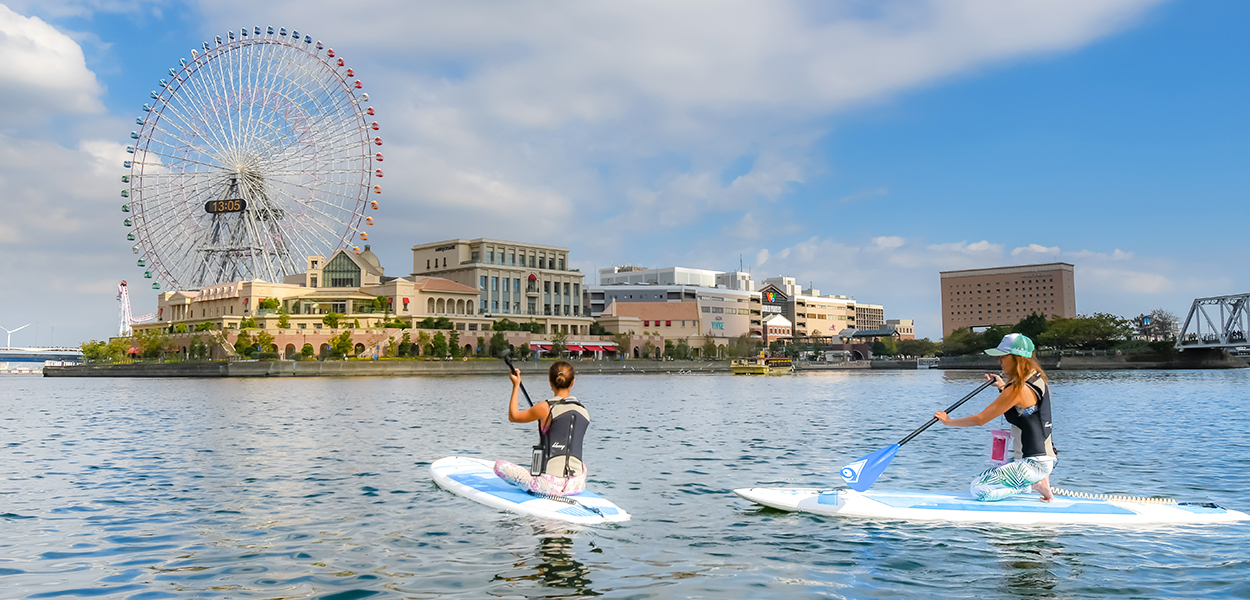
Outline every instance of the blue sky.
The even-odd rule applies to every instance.
[[[409,273],[411,245],[451,237],[493,237],[569,246],[573,265],[589,274],[612,263],[732,269],[742,260],[758,279],[786,273],[823,291],[886,305],[887,318],[915,318],[919,335],[940,337],[939,270],[1062,260],[1076,264],[1078,310],[1133,315],[1161,307],[1183,315],[1193,297],[1248,291],[1243,233],[1250,176],[1249,3],[1147,0],[535,3],[299,2],[151,2],[139,0],[13,2],[0,11],[6,65],[0,67],[0,178],[4,183],[0,270],[0,326],[40,323],[14,335],[14,344],[77,343],[116,331],[115,282],[139,277],[119,213],[123,150],[139,108],[164,72],[200,42],[246,25],[299,28],[346,56],[367,86],[387,143],[386,186],[370,241],[390,275]],[[150,310],[155,300],[147,290],[135,297],[136,313]]]

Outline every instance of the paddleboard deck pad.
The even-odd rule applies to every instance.
[[[494,508],[545,519],[559,520],[576,524],[587,525],[629,521],[630,515],[611,502],[595,493],[588,491],[560,498],[541,497],[529,493],[500,479],[493,471],[493,462],[480,459],[464,457],[447,457],[434,461],[429,470],[437,485],[456,494]]]
[[[889,520],[914,520],[1024,524],[1087,524],[1110,525],[1159,524],[1200,524],[1238,521],[1250,518],[1246,513],[1208,504],[1164,504],[1057,497],[1050,503],[1042,502],[1038,494],[1027,494],[996,502],[979,502],[969,494],[946,494],[925,492],[870,490],[862,493],[847,489],[825,490],[810,488],[747,488],[734,490],[737,495],[752,502],[781,510],[807,512],[816,514]]]

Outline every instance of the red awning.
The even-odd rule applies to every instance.
[[[539,348],[540,349],[544,351],[548,351],[551,350],[552,346],[550,345],[540,345]]]
[[[589,345],[584,347],[586,349],[584,350],[593,351],[600,351],[604,350],[604,348],[600,346],[593,346]]]
[[[571,351],[581,351],[585,349],[581,346],[577,345],[569,345],[568,344],[567,349]]]

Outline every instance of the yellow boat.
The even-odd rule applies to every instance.
[[[773,358],[755,357],[749,358],[735,359],[731,361],[731,371],[736,375],[756,375],[787,374],[793,371],[792,361],[788,358]]]

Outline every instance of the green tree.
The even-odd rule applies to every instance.
[[[956,356],[970,354],[982,350],[988,346],[984,346],[984,340],[982,336],[972,331],[971,328],[960,328],[951,332],[944,337],[941,345],[943,354],[949,356]]]
[[[500,357],[504,351],[508,349],[508,343],[503,333],[501,332],[495,332],[490,339],[489,346],[489,355],[492,357]]]
[[[194,330],[198,332],[201,331],[207,331],[215,329],[214,323],[209,322],[201,322],[195,326]]]
[[[351,331],[347,330],[331,338],[329,342],[331,356],[335,358],[340,358],[348,356],[353,353],[354,346]]]
[[[250,317],[246,317],[240,321],[239,326],[240,329],[253,329],[258,328],[257,323],[254,318]]]
[[[687,341],[683,339],[678,341],[675,348],[674,356],[679,359],[688,360],[691,358],[691,350]]]
[[[447,356],[448,348],[447,339],[441,331],[434,335],[431,345],[431,354],[438,359]]]
[[[251,336],[245,328],[239,332],[234,345],[235,351],[239,354],[245,356],[250,357],[255,350]]]
[[[322,320],[324,325],[325,325],[331,329],[338,329],[342,315],[338,313],[331,312],[323,316]]]
[[[1041,339],[1042,334],[1044,334],[1049,326],[1049,322],[1043,314],[1034,311],[1029,315],[1023,318],[1012,328],[1012,332],[1024,335],[1036,343]]]
[[[314,347],[310,343],[306,343],[301,347],[300,354],[305,358],[309,358],[313,357],[316,351]]]
[[[432,339],[429,333],[425,331],[419,331],[417,337],[418,355],[430,355]]]
[[[414,355],[413,348],[409,332],[405,331],[402,336],[399,346],[398,355],[402,357],[409,357]]]
[[[353,323],[352,323],[351,327],[355,329],[359,329],[360,327],[360,323],[358,319],[353,319]]]
[[[986,328],[981,335],[982,339],[981,350],[996,347],[1002,341],[1003,337],[1011,333],[1011,329],[1003,325],[993,325]]]
[[[459,345],[460,339],[458,330],[452,330],[449,336],[450,355],[454,359],[460,359],[463,355],[463,348]]]
[[[568,334],[562,331],[558,331],[551,335],[552,343],[551,353],[558,357],[564,356],[566,352],[567,348]]]
[[[268,310],[277,309],[281,305],[280,301],[276,298],[267,298],[260,301],[258,305],[260,309]]]
[[[676,347],[675,343],[671,340],[664,340],[664,344],[663,355],[666,358],[675,358]]]
[[[591,323],[589,331],[589,335],[601,336],[612,335],[603,325],[596,321]]]
[[[643,345],[641,354],[645,358],[652,358],[657,356],[658,349],[652,342],[648,340]]]
[[[187,327],[186,323],[177,323],[174,327],[174,333],[187,333]]]
[[[924,357],[931,356],[937,352],[939,345],[926,338],[914,339],[898,340],[898,353],[903,355],[915,357]]]
[[[535,320],[531,319],[531,321],[527,324],[527,327],[523,327],[523,329],[533,334],[538,334],[542,332],[542,325]]]
[[[395,357],[399,356],[399,342],[394,337],[390,337],[385,349],[385,356],[390,357]]]
[[[706,338],[701,348],[701,357],[705,359],[711,359],[718,358],[718,347],[712,338]]]
[[[189,357],[195,359],[205,359],[210,357],[209,347],[203,341],[200,336],[196,336],[191,343],[188,350]]]
[[[125,354],[125,342],[121,339],[106,341],[91,341],[81,344],[84,358],[87,362],[112,362],[123,358]]]
[[[879,339],[873,343],[872,352],[874,355],[885,356],[894,356],[898,354],[897,340],[892,336],[879,338]]]
[[[618,355],[622,360],[629,357],[631,353],[630,343],[631,339],[631,333],[621,332],[623,333],[612,334],[612,338],[616,346]]]
[[[276,352],[275,337],[263,330],[256,335],[256,343],[263,352]]]
[[[277,326],[282,329],[290,329],[290,318],[285,309],[279,309],[279,317],[277,322]]]
[[[373,297],[372,306],[375,312],[381,313],[385,315],[389,313],[389,302],[388,297],[380,295]]]
[[[479,336],[478,335],[475,350],[477,355],[481,356],[484,351],[488,357],[489,355],[490,357],[489,348],[485,337]]]

